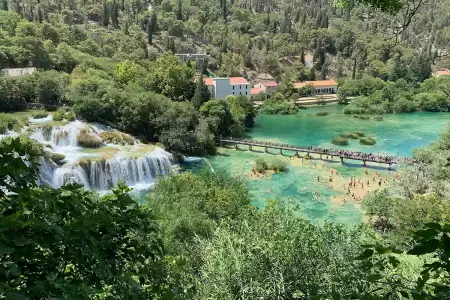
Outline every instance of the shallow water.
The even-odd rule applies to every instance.
[[[410,156],[415,148],[426,146],[437,139],[450,120],[450,114],[442,113],[422,113],[391,115],[385,115],[383,121],[367,120],[360,120],[343,114],[344,107],[339,105],[325,106],[300,111],[298,115],[283,116],[275,115],[258,115],[255,128],[247,134],[252,138],[258,140],[277,141],[302,146],[308,145],[348,149],[402,156]],[[290,153],[280,156],[278,151],[271,149],[271,154],[267,154],[247,151],[247,147],[241,146],[241,150],[229,149],[221,149],[222,155],[208,158],[215,169],[228,171],[236,175],[241,175],[248,178],[249,188],[254,196],[254,205],[262,208],[269,199],[288,200],[300,205],[302,212],[306,217],[319,223],[329,220],[347,224],[356,224],[362,220],[363,215],[357,203],[350,201],[338,204],[333,200],[340,197],[344,197],[344,189],[333,189],[327,186],[331,168],[338,171],[343,184],[352,176],[366,180],[362,163],[355,161],[347,161],[341,166],[338,160],[330,161],[321,161],[318,156],[313,160],[289,159]],[[269,175],[262,178],[253,178],[249,176],[254,160],[260,156],[268,159],[281,158],[289,162],[289,170],[284,173]],[[362,131],[367,136],[377,138],[377,144],[373,146],[366,146],[360,145],[358,140],[350,140],[350,146],[339,147],[331,144],[331,140],[340,133],[345,131],[349,132]],[[393,172],[389,172],[382,166],[370,165],[368,171],[370,176],[379,172],[386,177],[392,178]],[[316,112],[329,112],[329,116],[316,116]],[[314,192],[320,193],[319,199],[314,199]],[[318,176],[322,181],[317,182]]]

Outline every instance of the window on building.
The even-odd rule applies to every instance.
[[[242,92],[238,92],[240,93],[241,96],[242,94]]]
[[[242,89],[241,85],[240,84],[239,89]]]
[[[233,91],[235,88],[235,86],[233,86]]]
[[[248,95],[248,92],[245,92],[245,95]]]

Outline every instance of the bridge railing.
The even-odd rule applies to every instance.
[[[256,146],[276,148],[284,150],[299,151],[304,151],[319,154],[329,155],[356,160],[369,161],[383,163],[396,163],[400,162],[413,163],[416,161],[412,159],[390,156],[379,154],[369,154],[365,153],[346,150],[334,149],[330,149],[318,147],[306,146],[298,146],[286,144],[263,141],[242,139],[219,138],[218,141],[221,142],[238,144]]]

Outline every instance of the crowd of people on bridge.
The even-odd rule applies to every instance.
[[[302,151],[326,155],[341,157],[349,159],[364,161],[370,161],[379,163],[392,164],[396,164],[405,163],[410,164],[416,162],[412,159],[408,158],[395,157],[384,154],[379,154],[369,153],[358,151],[354,151],[343,149],[324,148],[313,146],[309,146],[305,147],[286,144],[267,142],[263,141],[249,140],[244,139],[240,140],[233,140],[232,138],[228,140],[230,140],[233,142],[238,142],[242,144],[258,146],[265,147],[269,147],[278,148],[295,151]]]

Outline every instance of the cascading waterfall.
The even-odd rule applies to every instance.
[[[40,172],[40,183],[57,188],[64,185],[76,183],[97,191],[108,191],[120,181],[122,181],[129,186],[139,189],[145,189],[153,185],[158,176],[168,174],[175,163],[173,156],[169,153],[160,148],[153,149],[149,148],[148,152],[143,152],[139,146],[146,146],[136,142],[136,145],[124,146],[107,144],[105,152],[111,151],[111,147],[116,151],[114,155],[108,155],[102,152],[102,148],[98,149],[92,153],[92,149],[86,149],[79,146],[77,142],[77,138],[81,130],[86,130],[88,126],[84,122],[76,121],[63,126],[40,126],[34,129],[31,137],[48,146],[51,152],[60,153],[65,155],[64,165],[58,166],[47,158],[42,158]],[[89,127],[94,134],[105,129],[96,127]],[[129,156],[132,152],[137,152],[135,156]]]
[[[31,137],[44,144],[49,144],[52,146],[61,147],[68,146],[77,147],[77,137],[81,129],[85,128],[85,126],[82,122],[76,121],[64,126],[57,126],[53,127],[43,126],[36,128]]]
[[[92,189],[102,191],[107,190],[114,186],[121,180],[130,186],[149,186],[154,183],[157,177],[161,175],[167,175],[170,171],[174,162],[173,158],[171,154],[161,149],[157,149],[151,153],[138,157],[104,159],[100,160],[83,160],[73,167],[67,168],[60,168],[55,172],[52,185],[56,187],[72,183],[78,183]]]

